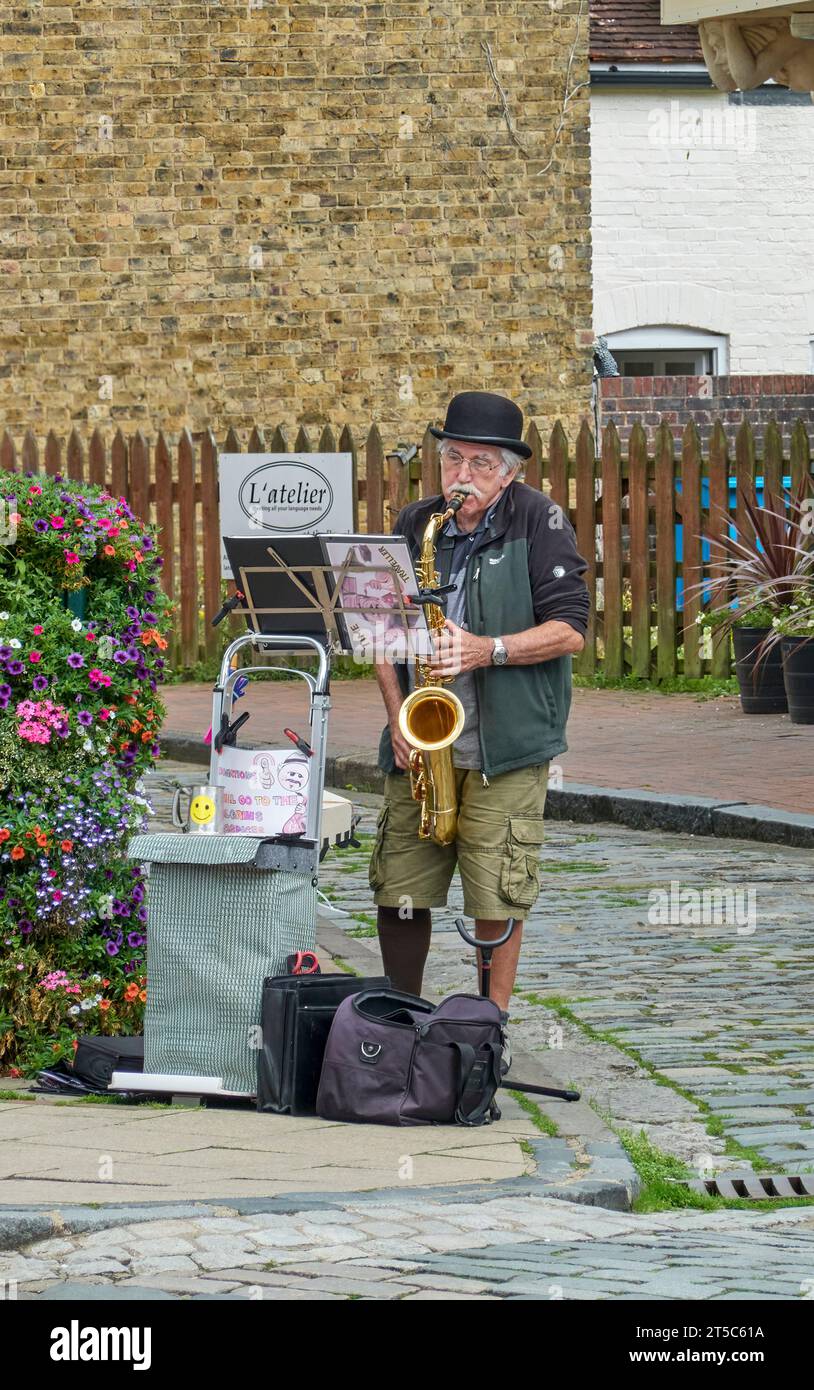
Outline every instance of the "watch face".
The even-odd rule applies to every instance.
[[[506,664],[508,657],[508,653],[504,647],[502,645],[493,647],[492,659],[494,664],[499,665]]]

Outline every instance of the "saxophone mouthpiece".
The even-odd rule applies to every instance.
[[[466,499],[466,494],[458,492],[456,492],[451,499],[449,505],[449,509],[455,514],[463,505]]]

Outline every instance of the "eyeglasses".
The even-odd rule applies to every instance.
[[[473,474],[485,476],[490,474],[501,465],[481,456],[466,459],[455,450],[447,450],[443,455],[442,460],[443,466],[457,471],[464,463],[468,464]]]

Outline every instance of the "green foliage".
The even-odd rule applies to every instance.
[[[2,474],[0,494],[16,518],[16,539],[0,548],[0,1067],[29,1072],[72,1054],[78,1033],[139,1032],[143,1013],[146,912],[141,871],[126,860],[126,841],[143,826],[146,804],[137,779],[159,757],[158,732],[165,711],[157,690],[164,677],[168,602],[161,589],[155,532],[136,518],[126,504],[95,487],[55,477]]]

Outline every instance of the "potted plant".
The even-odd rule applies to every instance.
[[[714,551],[719,573],[695,586],[688,592],[703,592],[710,600],[710,609],[697,619],[702,627],[712,629],[714,642],[732,638],[743,713],[752,714],[781,713],[788,709],[779,633],[809,574],[812,558],[811,537],[806,528],[808,483],[805,479],[786,511],[782,501],[766,489],[764,505],[758,505],[741,491],[751,529],[738,530],[730,514],[722,513],[717,531],[704,536]]]
[[[763,643],[772,659],[779,646],[790,722],[810,724],[814,723],[814,577],[810,577],[808,584],[801,585],[797,603],[790,605],[788,610],[776,619],[773,626],[773,637],[767,636]]]

